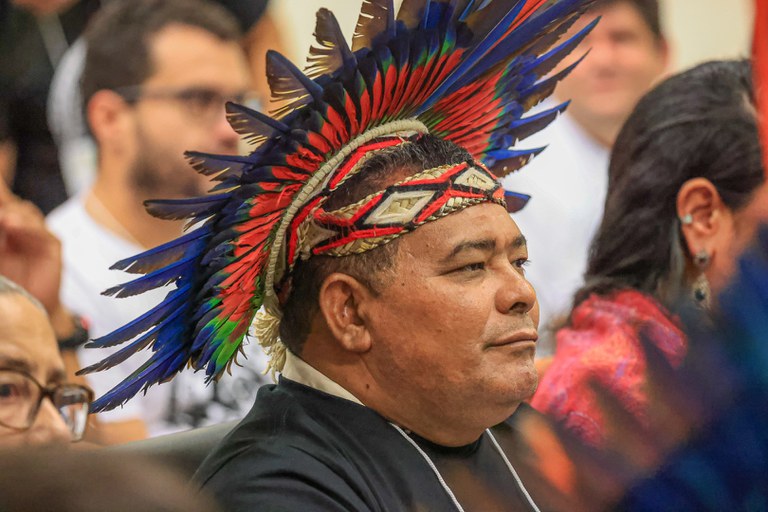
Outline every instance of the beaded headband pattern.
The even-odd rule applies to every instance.
[[[317,13],[316,38],[304,73],[276,51],[267,53],[267,74],[273,98],[280,107],[270,116],[233,103],[226,106],[231,126],[256,148],[247,157],[187,153],[192,167],[216,183],[204,197],[152,201],[147,210],[161,219],[187,219],[189,230],[178,239],[116,263],[113,267],[139,276],[104,293],[120,298],[172,284],[176,286],[159,305],[89,346],[121,348],[80,373],[107,370],[146,348],[151,351],[148,360],[120,384],[93,403],[92,411],[111,410],[152,385],[170,380],[183,369],[204,370],[208,381],[218,378],[234,363],[251,326],[276,370],[282,369],[285,350],[277,335],[281,314],[275,287],[299,259],[319,254],[338,256],[370,250],[427,222],[481,202],[505,203],[513,211],[525,205],[527,195],[502,191],[497,178],[519,169],[543,149],[513,150],[516,143],[546,126],[566,108],[565,104],[524,117],[525,112],[546,98],[578,62],[558,69],[558,64],[584,39],[596,22],[560,40],[593,0],[404,0],[396,13],[392,0],[365,0],[350,48],[333,14],[324,8]],[[427,133],[454,143],[469,151],[473,161],[421,171],[346,208],[327,211],[323,208],[326,196],[363,168],[370,154],[405,143],[412,137]]]
[[[473,165],[466,162],[456,165],[447,165],[423,171],[369,196],[354,204],[330,212],[318,207],[309,220],[302,252],[308,256],[322,254],[339,257],[365,252],[413,230],[427,222],[439,219],[451,213],[482,202],[494,202],[506,207],[503,190],[497,178],[480,165]]]

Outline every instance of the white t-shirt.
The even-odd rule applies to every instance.
[[[504,188],[533,196],[525,208],[512,216],[528,241],[530,264],[526,270],[528,278],[536,290],[541,310],[540,330],[545,341],[551,334],[549,323],[570,312],[573,295],[583,283],[591,242],[602,220],[607,189],[610,150],[587,135],[566,112],[544,130],[521,142],[518,147],[531,148],[547,146],[545,150],[528,165],[503,180]],[[549,99],[541,107],[546,108],[557,105]]]
[[[48,226],[62,242],[63,272],[61,294],[64,305],[88,321],[91,339],[100,337],[133,320],[158,303],[167,293],[167,289],[159,289],[128,298],[105,297],[101,292],[114,285],[129,281],[136,276],[108,268],[117,261],[139,253],[142,249],[118,236],[97,223],[86,213],[82,195],[70,199],[50,214],[47,219]],[[205,386],[203,372],[194,373],[188,370],[176,376],[171,382],[152,386],[145,395],[139,394],[121,408],[100,414],[100,421],[109,422],[143,419],[151,436],[154,436],[239,418],[243,416],[252,405],[257,387],[269,379],[262,374],[266,364],[266,357],[258,345],[252,344],[244,348],[249,359],[237,358],[243,367],[233,366],[232,375],[224,375],[216,385]],[[87,376],[88,381],[98,397],[108,391],[131,373],[148,358],[149,353],[144,351],[112,369]],[[92,365],[117,349],[78,349],[79,362],[84,366]]]

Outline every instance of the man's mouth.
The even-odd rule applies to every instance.
[[[489,343],[488,342],[487,348],[492,348],[525,344],[535,344],[538,339],[538,332],[534,329],[529,330],[519,331],[507,336],[505,336]]]

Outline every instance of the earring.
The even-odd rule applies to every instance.
[[[710,262],[710,255],[706,251],[702,249],[694,255],[694,262],[697,267],[701,270],[705,270],[708,266]]]
[[[680,219],[681,224],[684,225],[689,225],[693,223],[693,218],[691,213],[687,214],[681,218]]]
[[[710,255],[704,250],[700,250],[694,255],[693,259],[694,263],[701,272],[700,274],[693,284],[693,297],[697,304],[709,310],[711,293],[709,283],[704,271],[709,266],[711,259]]]
[[[711,295],[710,286],[705,274],[702,272],[693,285],[693,297],[696,303],[708,310],[710,306],[710,297]]]

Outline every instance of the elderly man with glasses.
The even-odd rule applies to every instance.
[[[66,373],[53,330],[43,306],[24,289],[0,275],[0,446],[12,446],[30,444],[60,443],[82,439],[87,424],[88,408],[93,396],[92,391],[83,385],[66,382]]]

